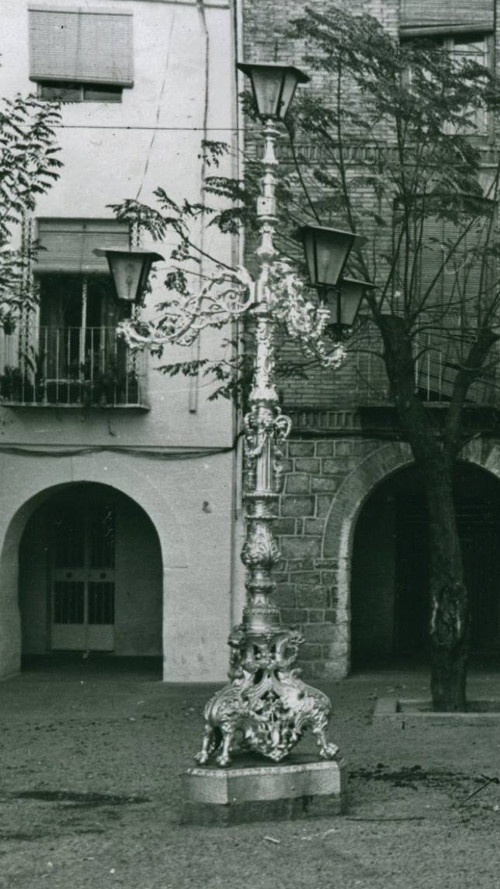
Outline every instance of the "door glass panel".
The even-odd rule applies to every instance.
[[[88,621],[90,625],[99,624],[114,624],[114,583],[108,582],[89,582],[89,614]]]
[[[120,318],[120,310],[114,298],[114,286],[110,275],[89,275],[87,279],[87,316],[86,323],[89,328],[111,327],[115,328]]]
[[[84,621],[84,596],[85,586],[83,582],[73,581],[55,581],[54,586],[54,623],[61,624],[82,624]]]
[[[57,328],[67,328],[80,327],[82,322],[82,276],[67,274],[54,275],[48,274],[40,277],[40,323],[42,327]]]

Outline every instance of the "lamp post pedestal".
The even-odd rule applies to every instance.
[[[303,818],[330,817],[345,812],[347,777],[345,764],[339,756],[330,761],[319,761],[310,756],[302,756],[292,753],[282,765],[273,764],[243,755],[235,757],[235,761],[228,768],[197,767],[189,769],[184,777],[184,803],[182,815],[183,823],[207,826],[214,825],[229,825],[254,821],[277,820],[293,820]]]

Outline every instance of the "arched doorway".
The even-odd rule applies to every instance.
[[[162,653],[162,564],[158,535],[149,517],[132,499],[111,487],[94,483],[73,483],[49,493],[27,522],[19,547],[19,599],[21,616],[22,654],[24,658],[63,652],[98,652],[121,657],[160,657]]]
[[[426,508],[417,471],[411,466],[397,471],[379,485],[365,503],[357,522],[354,537],[351,584],[351,662],[353,668],[370,665],[427,660],[429,607],[428,586],[428,552]],[[500,661],[500,483],[492,474],[476,466],[464,462],[458,464],[455,481],[457,512],[471,612],[471,651],[474,658]]]

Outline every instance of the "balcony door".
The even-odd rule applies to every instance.
[[[139,364],[116,333],[117,324],[127,316],[130,310],[128,304],[118,305],[106,259],[95,254],[95,248],[111,247],[128,249],[130,241],[129,225],[111,220],[38,219],[38,251],[35,271],[40,291],[40,304],[38,340],[23,359],[26,366],[24,372],[32,387],[31,399],[25,391],[23,400],[56,405],[93,407],[140,404],[140,378],[143,374]]]
[[[51,610],[51,646],[53,650],[79,650],[112,651],[114,646],[115,600],[115,518],[113,506],[106,501],[90,503],[77,500],[67,505],[59,505],[52,517],[50,597]]]
[[[51,401],[74,400],[75,393],[80,394],[86,384],[94,384],[120,369],[125,374],[125,351],[116,340],[116,328],[119,318],[112,290],[113,285],[108,275],[45,275],[41,280],[40,291],[40,334],[39,353],[43,365],[45,384]]]

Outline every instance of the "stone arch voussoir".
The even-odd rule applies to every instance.
[[[401,442],[391,442],[374,449],[344,480],[333,499],[326,523],[322,544],[322,557],[326,560],[334,560],[337,564],[337,603],[335,629],[332,648],[336,653],[336,663],[329,666],[329,675],[343,677],[348,674],[350,667],[350,636],[351,630],[350,593],[351,558],[355,528],[357,518],[366,500],[377,486],[394,472],[413,463],[413,458],[409,444]]]

